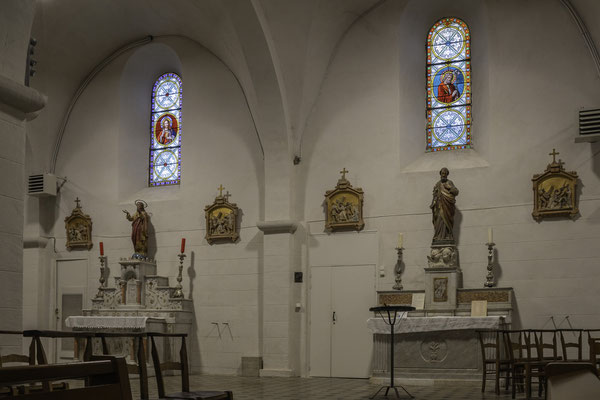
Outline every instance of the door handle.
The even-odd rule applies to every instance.
[[[335,324],[336,320],[336,313],[337,312],[333,311],[332,318],[333,324]]]

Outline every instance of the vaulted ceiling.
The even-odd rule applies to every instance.
[[[169,0],[38,0],[32,35],[39,41],[36,56],[38,63],[38,77],[32,80],[32,85],[48,95],[50,100],[47,111],[54,116],[42,119],[46,135],[44,148],[50,148],[70,100],[84,78],[104,59],[118,48],[146,36],[179,35],[194,40],[212,52],[228,66],[240,82],[255,120],[261,141],[269,146],[275,143],[274,151],[286,149],[289,154],[298,154],[303,131],[336,48],[353,23],[388,0]],[[600,28],[595,24],[589,25],[600,13],[600,2],[587,0],[571,0],[588,24],[593,38],[600,39]],[[565,10],[565,21],[570,17]],[[393,0],[408,3],[410,0]]]

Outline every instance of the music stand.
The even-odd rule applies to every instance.
[[[414,311],[416,307],[408,306],[391,306],[385,305],[383,306],[372,307],[368,310],[379,314],[385,324],[389,325],[391,330],[390,355],[390,385],[381,387],[370,399],[375,398],[385,387],[385,396],[387,397],[389,390],[392,389],[395,391],[397,397],[400,398],[399,393],[397,388],[394,384],[394,327],[397,321],[397,311]],[[410,397],[411,399],[415,398],[401,385],[399,385]],[[387,313],[387,320],[382,313]]]

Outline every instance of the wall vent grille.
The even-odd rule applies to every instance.
[[[57,182],[56,176],[51,174],[37,174],[35,175],[30,175],[28,181],[28,195],[33,196],[56,196],[57,190],[56,184]]]
[[[579,134],[585,136],[595,134],[600,134],[600,108],[596,109],[591,109],[581,110],[579,113]]]

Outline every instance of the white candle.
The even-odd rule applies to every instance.
[[[399,233],[398,238],[398,248],[403,248],[403,233]]]
[[[488,243],[493,243],[493,234],[492,227],[489,227],[488,230]]]

